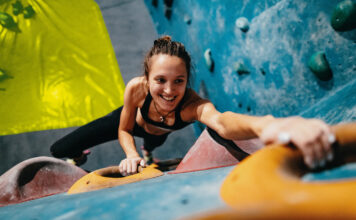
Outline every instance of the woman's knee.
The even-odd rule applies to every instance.
[[[71,159],[75,153],[70,150],[68,144],[67,144],[61,139],[57,141],[50,147],[50,151],[52,155],[53,156],[57,158],[70,157]]]

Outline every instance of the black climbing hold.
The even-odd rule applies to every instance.
[[[170,19],[172,14],[172,10],[173,0],[164,0],[165,8],[165,16],[169,21]]]
[[[249,106],[247,106],[247,111],[250,112],[251,111],[251,107]]]
[[[356,3],[351,0],[346,0],[339,3],[338,3],[333,12],[331,19],[331,26],[337,31],[348,31],[353,29],[356,28]]]
[[[214,61],[212,57],[211,49],[206,49],[206,51],[204,53],[204,57],[206,64],[206,65],[211,73],[212,72],[214,71]]]
[[[12,16],[5,12],[0,12],[0,24],[5,28],[11,29],[17,27],[17,25],[12,17]]]
[[[18,14],[22,13],[23,9],[23,6],[20,1],[16,1],[16,2],[12,4],[13,9],[13,13],[14,15],[18,15]]]
[[[264,69],[262,68],[260,68],[260,71],[262,75],[266,75],[266,73]]]
[[[242,61],[239,61],[234,64],[234,69],[239,75],[246,74],[250,73],[250,72],[247,67],[246,67]]]
[[[165,10],[165,17],[169,20],[170,20],[172,13],[172,8],[168,7],[166,7]]]
[[[164,0],[164,4],[168,7],[172,7],[173,3],[173,0]]]
[[[152,2],[151,2],[153,6],[157,8],[158,6],[158,0],[152,0]]]
[[[241,102],[238,104],[239,109],[240,108],[242,108],[242,106],[243,106]]]
[[[236,27],[240,29],[241,31],[246,32],[249,30],[249,23],[247,19],[248,18],[243,17],[239,17],[241,18],[238,18],[235,22]]]
[[[332,77],[332,72],[330,68],[329,64],[327,60],[324,52],[315,52],[310,58],[308,62],[308,66],[312,72],[316,75],[317,78],[323,81],[327,81],[331,79]]]
[[[25,7],[23,11],[24,17],[25,18],[27,19],[33,17],[35,13],[35,12],[31,5],[30,5],[26,7]]]

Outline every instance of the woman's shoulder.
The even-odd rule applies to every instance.
[[[131,79],[127,84],[125,90],[125,97],[127,98],[130,103],[134,103],[139,106],[141,106],[142,105],[144,100],[147,95],[148,91],[147,84],[145,77],[141,76]]]
[[[186,94],[184,100],[183,109],[186,108],[191,108],[196,106],[202,103],[205,103],[210,101],[206,99],[204,99],[197,94],[193,89],[189,88],[188,88],[186,92]]]

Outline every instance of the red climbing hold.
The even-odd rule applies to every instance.
[[[42,157],[38,157],[26,160],[18,164],[9,170],[0,177],[0,207],[12,204],[20,203],[26,201],[36,199],[55,194],[66,192],[78,179],[87,174],[87,172],[78,167],[59,159],[44,156]]]
[[[235,165],[245,157],[261,148],[262,143],[259,139],[255,139],[240,141],[232,141],[224,139],[216,134],[217,133],[210,129],[205,129],[195,143],[190,149],[181,162],[175,170],[168,173],[172,174],[197,171],[216,168]]]

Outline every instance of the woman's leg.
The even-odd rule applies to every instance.
[[[64,157],[75,158],[82,156],[82,152],[86,149],[105,142],[117,139],[118,137],[118,129],[122,107],[101,118],[95,120],[77,129],[55,142],[51,147],[51,152],[54,157],[60,158]]]

